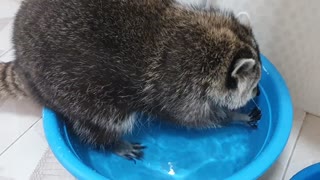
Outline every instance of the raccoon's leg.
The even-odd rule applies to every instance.
[[[73,131],[79,136],[81,140],[96,147],[104,150],[108,150],[116,154],[129,160],[142,159],[143,157],[143,150],[145,147],[138,143],[132,143],[125,141],[121,139],[123,135],[132,130],[134,125],[135,119],[135,114],[125,115],[118,113],[114,113],[109,116],[108,120],[99,119],[85,120],[69,121],[69,123],[72,127]]]
[[[254,108],[249,114],[245,114],[236,112],[231,112],[233,111],[228,112],[228,116],[230,117],[232,121],[241,121],[246,123],[252,127],[253,128],[257,128],[257,122],[261,119],[262,113],[261,115],[261,110],[258,108]]]

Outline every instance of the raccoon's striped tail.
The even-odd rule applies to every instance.
[[[7,63],[0,63],[0,99],[5,99],[9,97],[22,98],[26,96],[27,96],[24,86],[22,82],[15,71],[14,64],[13,62],[9,62]]]

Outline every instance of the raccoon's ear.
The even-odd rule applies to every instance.
[[[237,17],[238,21],[242,24],[246,26],[250,26],[251,22],[250,24],[250,17],[248,13],[244,11],[243,12],[239,12],[236,17]]]
[[[251,70],[254,66],[256,62],[254,59],[239,59],[234,66],[233,70],[231,74],[232,77],[237,77],[241,76],[241,74],[245,73]]]

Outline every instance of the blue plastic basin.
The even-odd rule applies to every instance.
[[[238,124],[233,124],[219,129],[205,130],[189,130],[158,122],[147,123],[143,123],[143,117],[133,134],[127,138],[141,143],[147,146],[144,159],[135,163],[126,160],[108,152],[101,152],[79,143],[78,139],[68,131],[65,124],[59,120],[55,113],[49,109],[44,108],[43,112],[44,128],[49,145],[56,157],[65,168],[78,179],[92,179],[96,180],[101,179],[177,179],[244,179],[248,180],[260,177],[276,160],[281,153],[288,139],[292,125],[293,113],[292,104],[290,96],[284,80],[274,66],[262,55],[263,72],[261,80],[259,84],[261,93],[256,102],[261,109],[263,115],[257,130]],[[248,111],[254,106],[251,102],[243,110]]]
[[[293,180],[316,180],[320,179],[320,163],[315,163],[317,164],[314,164],[310,166],[306,167],[306,168],[299,172],[290,179]]]

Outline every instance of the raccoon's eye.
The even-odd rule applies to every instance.
[[[226,87],[229,89],[236,89],[238,87],[238,83],[237,79],[236,79],[232,77],[231,76],[230,74],[227,78],[226,83]]]

